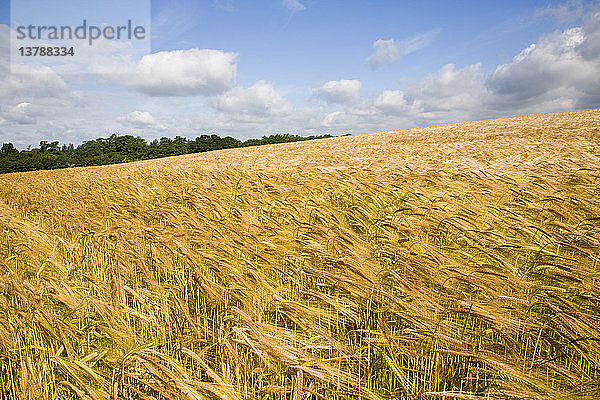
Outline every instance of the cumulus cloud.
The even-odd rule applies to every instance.
[[[306,6],[305,6],[298,0],[282,0],[282,3],[284,7],[293,12],[301,11],[306,10]]]
[[[270,83],[260,81],[248,88],[237,87],[211,100],[211,105],[218,110],[227,113],[235,115],[257,116],[262,117],[268,116],[289,114],[292,110],[292,105],[277,92]]]
[[[50,98],[60,96],[67,92],[68,87],[62,78],[47,67],[39,65],[29,65],[22,68],[22,70],[29,72],[25,74],[10,74],[8,63],[4,61],[0,60],[0,97],[13,99],[12,98],[30,97],[37,98],[43,97]]]
[[[458,68],[453,64],[447,64],[437,72],[422,79],[409,83],[404,90],[385,90],[375,97],[372,105],[384,115],[408,116],[417,121],[428,119],[444,122],[451,120],[470,119],[475,115],[486,112],[488,91],[484,85],[484,78],[480,63]]]
[[[36,122],[34,118],[35,114],[32,110],[31,103],[27,102],[22,102],[13,107],[10,107],[3,115],[5,122],[11,122],[22,125],[33,124]]]
[[[127,124],[134,127],[141,128],[152,128],[160,130],[166,129],[163,125],[159,124],[149,112],[143,111],[134,111],[126,115],[119,117],[118,120]]]
[[[138,63],[135,78],[129,85],[134,89],[151,96],[176,96],[215,95],[221,93],[232,87],[236,80],[237,65],[235,61],[237,54],[218,50],[193,48],[189,50],[164,51],[144,56]]]
[[[338,111],[336,112],[332,112],[325,115],[322,121],[322,126],[329,128],[345,128],[351,126],[356,126],[361,123],[360,116],[351,113]]]
[[[570,97],[577,100],[578,106],[583,107],[597,105],[600,91],[600,47],[598,43],[600,37],[600,14],[596,12],[583,27],[578,27],[544,36],[538,42],[531,45],[522,51],[509,63],[498,66],[486,83],[487,87],[500,97],[498,101],[526,103],[548,101],[550,96],[555,99],[559,97]]]
[[[587,61],[595,61],[597,62],[600,57],[600,11],[596,11],[589,17],[583,27],[584,32],[586,37],[582,44],[578,48],[579,51],[583,59]]]
[[[498,66],[491,75],[486,75],[479,63],[458,68],[455,64],[447,64],[434,74],[407,83],[403,89],[382,91],[372,100],[372,106],[381,116],[405,117],[417,124],[422,123],[437,123],[495,117],[510,114],[522,114],[598,107],[600,103],[600,20],[600,13],[591,13],[584,25],[540,37],[538,41],[525,48],[508,63]]]
[[[454,64],[448,64],[444,66],[436,73],[427,77],[420,81],[418,85],[412,86],[410,91],[409,96],[425,112],[437,111],[464,110],[476,109],[481,107],[487,92],[483,84],[484,80],[480,62],[472,65],[457,69]]]
[[[351,103],[355,101],[359,98],[360,90],[362,86],[361,82],[358,80],[346,80],[342,79],[342,80],[324,82],[315,88],[315,95],[325,100],[330,103],[345,104]]]
[[[0,25],[0,99],[6,99],[13,100],[17,98],[25,98],[56,97],[65,93],[69,89],[63,79],[50,68],[44,65],[31,63],[20,67],[21,74],[11,74],[8,56],[9,52],[8,48],[8,44],[10,40],[10,28],[6,25]]]
[[[49,125],[59,116],[64,115],[73,118],[72,101],[75,97],[63,78],[48,67],[40,64],[32,63],[20,65],[19,69],[22,73],[17,74],[11,73],[8,45],[11,32],[8,26],[0,24],[0,123],[3,127],[2,142],[7,137],[16,144],[28,140],[28,135],[35,135]],[[40,139],[34,138],[34,142]]]
[[[385,90],[376,96],[373,102],[374,106],[383,113],[392,115],[396,114],[400,115],[403,114],[410,113],[413,106],[413,102],[407,99],[405,91],[400,90]]]
[[[400,56],[399,51],[394,39],[385,40],[379,39],[373,43],[374,52],[367,60],[372,69],[375,69],[382,65],[386,63],[392,63],[398,60]]]

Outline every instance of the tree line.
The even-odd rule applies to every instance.
[[[83,166],[92,166],[112,164],[216,150],[279,143],[293,142],[331,137],[331,135],[310,136],[306,137],[292,134],[279,134],[264,136],[260,139],[251,139],[243,141],[230,137],[221,137],[217,135],[202,135],[192,140],[179,136],[173,139],[165,137],[148,142],[139,136],[113,134],[107,138],[100,138],[85,142],[77,146],[70,144],[61,146],[58,141],[41,141],[38,148],[18,151],[12,143],[4,143],[0,149],[0,173],[19,172],[37,170],[44,170]]]

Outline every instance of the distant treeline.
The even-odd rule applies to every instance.
[[[280,134],[264,136],[260,139],[251,139],[243,141],[230,137],[223,138],[216,135],[203,135],[191,140],[178,136],[173,139],[164,137],[148,143],[143,138],[130,135],[118,136],[114,134],[109,137],[85,142],[77,147],[72,144],[60,146],[58,141],[51,142],[41,141],[39,147],[20,151],[16,149],[12,143],[4,143],[0,149],[0,173],[55,169],[80,166],[90,166],[111,164],[209,151],[214,150],[299,141],[331,137],[331,135],[312,136],[306,137],[288,134]]]

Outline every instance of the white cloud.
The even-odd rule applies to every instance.
[[[385,114],[403,114],[411,112],[412,107],[412,103],[407,100],[405,96],[405,92],[400,90],[386,90],[376,96],[373,103],[376,108]]]
[[[343,80],[325,82],[319,85],[315,90],[315,95],[322,98],[328,102],[340,104],[346,104],[354,102],[359,98],[360,90],[362,86],[361,82],[358,80]]]
[[[445,111],[478,110],[483,104],[487,91],[483,85],[484,79],[480,63],[457,69],[454,64],[448,64],[444,66],[435,74],[428,76],[422,80],[416,85],[412,86],[409,95],[421,109],[425,112],[437,111],[441,110]]]
[[[245,116],[255,116],[262,117],[274,115],[282,115],[289,114],[293,108],[291,104],[280,96],[270,83],[260,81],[248,88],[237,87],[215,98],[211,101],[211,105],[218,110],[238,117]]]
[[[428,46],[433,42],[440,32],[440,29],[433,29],[416,35],[400,42],[399,48],[401,57],[407,55],[422,49]]]
[[[436,73],[408,83],[402,90],[385,90],[374,97],[372,105],[382,116],[397,117],[406,117],[415,124],[438,123],[494,117],[510,114],[522,114],[598,107],[600,103],[600,20],[600,14],[596,13],[589,16],[585,25],[542,36],[539,40],[516,55],[511,62],[498,66],[491,75],[485,76],[480,63],[459,68],[452,64],[445,65]]]
[[[329,113],[323,118],[322,123],[323,127],[334,128],[340,128],[342,129],[346,127],[353,126],[360,124],[360,117],[356,115],[349,113],[339,111]]]
[[[237,6],[236,8],[235,0],[214,0],[214,5],[219,8],[223,10],[228,12],[232,12],[237,11]]]
[[[33,63],[22,65],[20,69],[23,73],[19,74],[11,73],[8,57],[10,53],[8,49],[10,30],[7,25],[0,25],[0,118],[3,129],[3,136],[12,135],[11,140],[16,143],[25,138],[29,131],[38,132],[52,120],[60,115],[73,116],[71,101],[75,98],[64,80],[49,67]]]
[[[68,88],[62,78],[47,67],[38,65],[28,65],[22,69],[30,72],[26,74],[10,74],[9,69],[8,62],[0,59],[0,98],[32,97],[37,98],[42,97],[49,98],[59,96],[65,94]]]
[[[379,94],[374,101],[374,105],[383,112],[388,114],[450,112],[458,113],[462,111],[479,110],[485,105],[487,91],[483,83],[483,75],[480,64],[476,64],[457,69],[454,64],[447,64],[436,73],[409,84],[405,90],[387,90]]]
[[[38,64],[28,64],[21,67],[22,74],[10,74],[10,66],[8,58],[9,50],[8,44],[10,40],[10,30],[7,25],[0,24],[0,100],[5,99],[12,101],[19,98],[41,98],[56,97],[64,94],[69,89],[61,77],[50,68],[46,66]]]
[[[402,117],[404,123],[410,122],[411,126],[439,123],[451,122],[481,118],[488,116],[491,112],[488,107],[489,97],[489,91],[484,84],[484,75],[479,64],[470,65],[459,69],[453,64],[447,64],[437,72],[421,79],[409,82],[403,90],[386,90],[378,94],[373,101],[373,107],[381,118],[386,117]]]
[[[165,127],[156,121],[152,115],[148,112],[144,111],[134,111],[126,115],[119,117],[118,120],[127,124],[134,127],[141,128],[151,128],[164,131]]]
[[[24,125],[29,124],[34,124],[36,121],[34,117],[36,113],[32,110],[31,103],[27,102],[22,102],[13,107],[10,108],[3,114],[5,122],[12,122],[18,124]]]
[[[164,51],[145,56],[138,62],[135,79],[128,85],[134,89],[151,96],[178,96],[213,95],[221,93],[232,87],[236,80],[237,65],[235,61],[237,54],[225,52],[220,50],[202,49],[193,48],[189,50]]]
[[[600,58],[600,11],[596,11],[589,17],[583,27],[586,37],[583,43],[579,47],[578,49],[581,55],[584,60],[593,60],[597,62]]]
[[[596,13],[590,17],[584,26],[573,28],[543,36],[538,42],[531,45],[522,51],[509,63],[498,66],[487,81],[487,85],[497,96],[496,102],[504,102],[503,106],[521,106],[533,103],[541,103],[563,97],[572,98],[579,107],[597,106],[600,89],[600,37],[600,14]]]
[[[398,60],[400,56],[399,51],[394,39],[385,40],[379,39],[373,43],[374,52],[367,60],[372,69],[376,69],[383,64],[388,63],[392,63]]]
[[[585,6],[582,0],[570,0],[562,4],[555,6],[548,5],[547,7],[543,8],[539,8],[534,11],[534,16],[539,17],[547,17],[545,16],[556,18],[560,23],[569,22],[581,18],[585,11]]]
[[[305,6],[298,0],[283,0],[282,3],[287,9],[293,12],[301,11],[306,10],[306,6]]]
[[[404,40],[397,42],[393,39],[385,40],[379,39],[373,43],[374,52],[367,60],[371,68],[375,69],[384,64],[389,63],[393,63],[397,61],[402,57],[422,49],[430,45],[440,32],[440,29],[433,29],[428,31],[420,33]]]

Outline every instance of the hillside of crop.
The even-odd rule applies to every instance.
[[[0,399],[8,399],[520,399],[600,399],[600,109],[567,113],[547,114],[218,151],[108,166],[6,174],[0,176]]]

